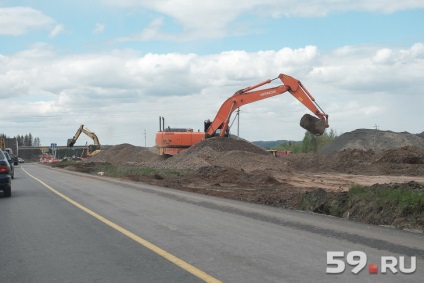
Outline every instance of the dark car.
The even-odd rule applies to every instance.
[[[11,159],[13,159],[13,164],[18,165],[19,164],[19,160],[17,156],[15,156]]]
[[[16,165],[20,164],[19,163],[18,157],[14,156],[13,152],[12,154],[10,154],[11,159],[13,160],[13,164]]]
[[[5,148],[5,150],[3,150],[3,151],[8,153],[10,156],[12,160],[14,165],[18,165],[19,164],[18,159],[14,154],[12,149],[10,148]]]
[[[10,174],[12,179],[14,179],[14,160],[7,151],[3,151],[3,153],[5,157],[9,163],[10,169]]]
[[[0,190],[2,190],[5,197],[10,197],[11,195],[11,174],[10,176],[11,170],[10,165],[5,156],[3,152],[0,149]]]

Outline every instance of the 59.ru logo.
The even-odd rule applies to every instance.
[[[339,274],[344,272],[346,268],[345,259],[348,265],[352,266],[351,273],[357,274],[367,266],[367,256],[364,252],[360,251],[352,251],[347,253],[345,258],[345,253],[342,251],[327,251],[327,263],[326,274]],[[386,274],[389,270],[394,274],[398,273],[398,269],[401,273],[410,274],[416,271],[416,256],[411,256],[409,261],[410,263],[408,268],[406,265],[404,256],[399,256],[399,258],[392,256],[381,256],[381,261],[378,263],[370,263],[368,266],[368,270],[370,274],[377,274],[379,271],[379,265],[382,274]]]

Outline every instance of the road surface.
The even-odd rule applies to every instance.
[[[0,282],[244,282],[421,282],[424,277],[424,236],[421,234],[362,224],[325,216],[258,205],[211,197],[137,183],[119,181],[102,176],[94,176],[57,169],[37,164],[24,164],[16,167],[15,178],[12,182],[12,198],[0,198]],[[405,257],[405,269],[411,269],[411,259],[416,258],[416,271],[410,274],[401,273],[397,264],[395,275],[389,270],[384,275],[381,271],[381,256]],[[327,274],[325,269],[336,265],[327,265],[327,251],[343,251],[346,256],[342,258],[345,271],[339,274]],[[350,271],[355,267],[346,263],[346,257],[351,251],[361,251],[367,256],[365,268],[356,275]],[[377,274],[369,274],[370,263],[378,264]]]

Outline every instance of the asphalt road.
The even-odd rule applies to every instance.
[[[12,198],[0,198],[0,282],[197,282],[218,280],[227,282],[422,282],[424,275],[424,235],[351,222],[336,218],[227,200],[147,185],[118,181],[101,176],[92,176],[56,169],[36,164],[24,164],[16,167],[15,178],[12,182]],[[366,267],[356,275],[351,272],[354,267],[346,263],[345,271],[340,274],[327,274],[327,258],[327,251],[343,251],[346,255],[352,251],[362,251],[367,256]],[[381,256],[406,257],[405,269],[411,267],[411,257],[416,257],[416,272],[405,275],[399,271],[393,275],[390,270],[385,274],[381,273]],[[378,274],[369,274],[368,268],[370,263],[378,263]]]

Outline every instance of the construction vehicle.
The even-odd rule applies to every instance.
[[[88,156],[93,156],[97,154],[101,151],[101,146],[98,138],[96,134],[88,129],[89,128],[84,128],[84,125],[81,125],[77,131],[73,138],[67,140],[67,146],[69,147],[73,147],[82,132],[92,139],[94,144],[92,145],[88,145],[86,149],[87,155]]]
[[[301,118],[300,126],[315,135],[322,135],[328,126],[328,115],[319,107],[314,98],[303,85],[300,81],[290,76],[281,73],[279,76],[273,79],[269,79],[261,83],[239,90],[222,104],[215,118],[212,122],[208,120],[204,122],[204,132],[195,132],[191,129],[179,128],[165,128],[164,118],[159,116],[159,132],[156,133],[156,147],[158,147],[160,155],[174,155],[205,139],[213,137],[229,137],[229,126],[231,115],[235,110],[244,105],[288,92],[291,94],[310,110],[316,117],[306,114]],[[284,84],[275,87],[257,90],[254,90],[279,78]]]
[[[5,150],[6,148],[6,139],[4,138],[0,138],[0,150]]]
[[[16,139],[17,138],[2,138],[4,137],[0,138],[0,148],[2,151],[6,151],[11,158],[12,163],[14,163],[10,165],[17,165],[19,164],[17,155],[15,155],[13,149],[10,147],[14,147],[16,150],[17,153],[18,145]]]

